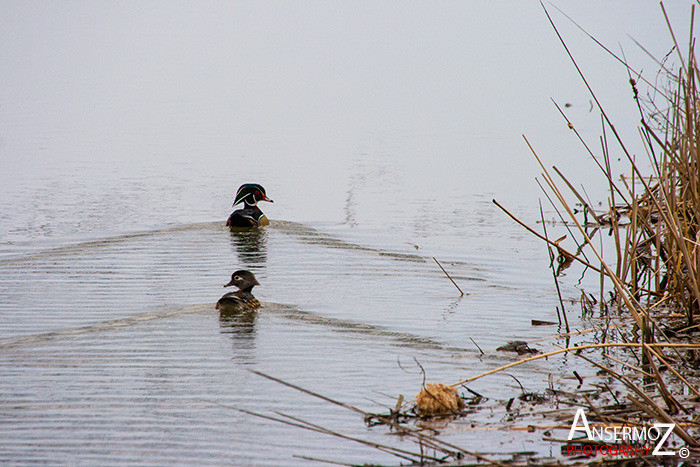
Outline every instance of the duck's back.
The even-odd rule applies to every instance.
[[[259,208],[245,208],[234,211],[228,218],[226,225],[230,227],[249,227],[269,225],[269,221]]]
[[[261,306],[258,300],[250,292],[246,292],[238,290],[240,291],[225,293],[219,300],[216,305],[216,309],[223,311],[238,311],[253,310],[258,308]]]

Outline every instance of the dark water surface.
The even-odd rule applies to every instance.
[[[548,165],[557,164],[595,200],[605,202],[604,181],[548,99],[563,103],[583,136],[597,148],[600,121],[537,2],[361,3],[126,2],[29,3],[0,1],[0,377],[0,463],[310,465],[298,455],[348,462],[398,463],[398,459],[360,444],[263,419],[235,410],[292,415],[348,435],[415,450],[413,443],[364,424],[361,416],[253,374],[257,370],[369,411],[387,411],[400,393],[410,400],[422,386],[424,368],[428,381],[453,383],[518,359],[494,349],[512,339],[526,340],[542,350],[554,349],[559,326],[532,327],[531,319],[556,321],[557,298],[544,246],[501,213],[490,201],[495,197],[538,230],[538,169],[520,136],[525,133]],[[532,451],[543,457],[559,452],[539,434],[513,429],[503,405],[522,392],[569,384],[575,364],[563,357],[532,362],[468,385],[490,399],[465,421],[437,424],[446,439],[466,449],[508,458],[511,452]],[[564,2],[560,5],[610,45],[632,33],[660,57],[671,49],[656,1],[623,4]],[[622,119],[617,129],[635,141],[638,117],[627,88],[628,72],[606,56],[560,15],[556,18],[613,116]],[[261,231],[231,233],[224,225],[236,188],[243,182],[262,183],[275,203],[261,206],[273,224]],[[254,292],[264,305],[257,313],[222,318],[213,307],[234,269],[253,270],[261,284]],[[561,280],[564,299],[574,299],[598,278],[579,279],[582,270],[574,268]],[[685,25],[689,7],[682,2],[667,7],[671,18]],[[592,327],[579,319],[578,304],[567,304],[572,329]],[[432,260],[436,256],[467,295],[461,296]],[[637,48],[627,51],[630,61],[645,56]],[[546,219],[556,218],[545,200]]]

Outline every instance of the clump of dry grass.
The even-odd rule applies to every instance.
[[[455,387],[439,383],[428,383],[418,394],[415,398],[416,402],[416,408],[421,415],[430,416],[435,416],[453,414],[459,413],[465,406],[464,402]]]

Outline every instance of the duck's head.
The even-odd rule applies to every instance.
[[[236,194],[235,199],[233,204],[234,206],[242,202],[247,206],[256,206],[259,201],[263,201],[274,202],[267,197],[264,187],[258,184],[242,184],[239,188]]]
[[[235,286],[242,290],[251,290],[255,286],[259,284],[255,277],[253,273],[247,270],[238,270],[233,273],[231,277],[231,281],[223,287]]]

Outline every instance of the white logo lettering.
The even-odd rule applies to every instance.
[[[665,442],[671,434],[671,433],[675,426],[675,424],[667,424],[655,423],[654,428],[661,434],[660,439],[652,453],[654,455],[675,455],[675,452],[669,451],[662,451],[660,450]],[[666,430],[662,435],[660,428],[666,428]]]
[[[567,439],[570,440],[572,439],[576,431],[584,431],[586,434],[589,440],[593,438],[586,416],[583,408],[579,408],[576,413],[574,419],[570,432]],[[578,418],[582,419],[583,424],[581,427],[577,426]]]
[[[666,456],[675,455],[675,451],[663,451],[662,449],[674,430],[676,424],[655,423],[651,428],[643,427],[639,429],[636,427],[614,427],[604,426],[591,428],[583,408],[579,408],[576,412],[567,440],[571,441],[577,431],[581,432],[585,432],[588,440],[615,441],[623,440],[633,442],[658,441],[652,453],[653,455]]]

